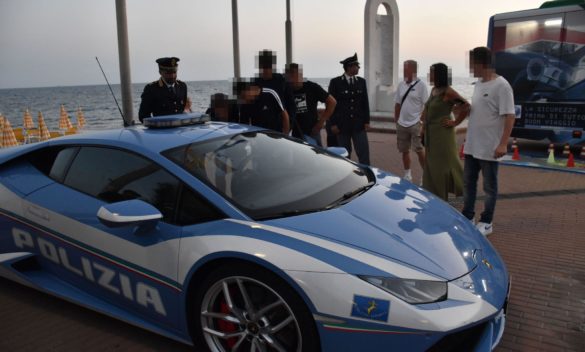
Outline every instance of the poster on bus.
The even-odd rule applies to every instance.
[[[527,126],[552,129],[585,129],[585,10],[581,8],[576,10],[555,11],[550,9],[525,11],[514,14],[495,15],[493,19],[490,45],[495,54],[495,65],[497,73],[503,76],[512,86],[519,114],[516,127]]]

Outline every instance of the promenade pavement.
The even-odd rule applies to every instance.
[[[500,196],[497,205],[494,223],[494,233],[488,238],[503,257],[512,279],[512,287],[506,329],[501,342],[496,351],[585,351],[585,176],[573,173],[500,165]],[[189,351],[187,346],[38,292],[0,278],[0,351]],[[372,165],[402,175],[401,156],[396,150],[396,134],[369,132]],[[413,155],[413,175],[415,181],[420,180],[422,172]],[[461,205],[460,199],[452,199],[450,203],[458,209]],[[477,209],[481,210],[482,192],[480,188]],[[464,135],[460,133],[457,137],[460,143]]]

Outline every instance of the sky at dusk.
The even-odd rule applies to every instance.
[[[98,57],[111,83],[119,83],[115,0],[0,0],[0,89],[9,88],[105,84],[95,58]],[[159,77],[155,58],[166,56],[180,57],[179,78],[186,81],[209,80],[227,80],[233,78],[231,0],[126,0],[132,81],[136,83],[153,81]],[[434,62],[444,62],[451,67],[455,77],[468,76],[466,56],[469,49],[486,44],[489,16],[498,13],[539,7],[543,0],[397,0],[400,26],[399,62],[411,58],[419,61],[422,72]],[[366,0],[291,0],[293,36],[293,61],[303,64],[305,76],[327,78],[343,73],[339,61],[357,52],[363,63],[364,41],[364,11]],[[249,78],[256,72],[254,57],[260,49],[276,50],[278,57],[277,67],[281,72],[285,62],[285,0],[238,0],[240,38],[241,74]]]

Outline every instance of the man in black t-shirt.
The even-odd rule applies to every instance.
[[[296,110],[296,119],[293,126],[291,126],[294,136],[301,139],[306,139],[305,135],[315,139],[318,145],[322,146],[320,131],[333,112],[336,105],[336,100],[318,84],[308,80],[304,81],[302,69],[297,63],[290,63],[286,69],[286,75],[289,83],[292,88]],[[325,110],[319,115],[317,108],[319,102],[325,103]]]
[[[285,110],[286,110],[291,122],[295,119],[294,102],[291,87],[287,84],[285,76],[276,72],[276,53],[270,50],[264,49],[259,52],[256,58],[259,71],[258,75],[254,80],[255,83],[262,88],[267,88],[271,89],[277,93]]]
[[[274,90],[267,88],[261,88],[258,84],[244,81],[240,81],[235,84],[236,94],[238,98],[240,123],[249,124],[256,126],[274,130],[287,134],[290,132],[290,126],[289,117],[278,95]]]

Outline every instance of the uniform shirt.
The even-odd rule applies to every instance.
[[[169,115],[183,113],[184,111],[187,100],[187,87],[184,82],[177,80],[174,86],[174,91],[173,93],[162,79],[162,78],[147,85],[146,85],[141,96],[141,102],[139,110],[139,118],[141,122],[145,118],[153,116]]]
[[[464,154],[472,155],[474,158],[483,160],[494,161],[494,152],[500,142],[504,130],[506,118],[503,115],[515,113],[513,91],[509,83],[503,77],[499,76],[492,80],[485,82],[478,81],[475,85],[473,94],[464,150]]]
[[[349,135],[364,130],[365,124],[369,124],[370,120],[370,114],[366,80],[357,76],[353,76],[355,83],[350,84],[345,74],[330,80],[328,92],[336,99],[337,103],[336,107],[330,119],[330,126],[337,126],[343,135]]]
[[[413,81],[409,84],[404,81],[400,82],[397,88],[395,96],[395,103],[400,105],[404,96],[410,87],[413,86],[400,108],[400,115],[397,122],[403,127],[409,127],[414,125],[419,122],[425,104],[429,97],[429,94],[427,86],[424,82],[419,79]]]
[[[274,90],[266,88],[262,88],[261,92],[254,102],[249,103],[245,103],[240,106],[240,122],[277,131],[282,132],[282,113],[285,109],[278,95]]]
[[[318,114],[317,110],[318,102],[322,102],[324,103],[329,95],[320,85],[311,81],[305,81],[299,90],[293,90],[294,100],[296,107],[296,120],[299,126],[292,126],[293,136],[298,138],[302,138],[301,132],[306,135],[311,135],[313,127],[314,127],[318,120]]]

